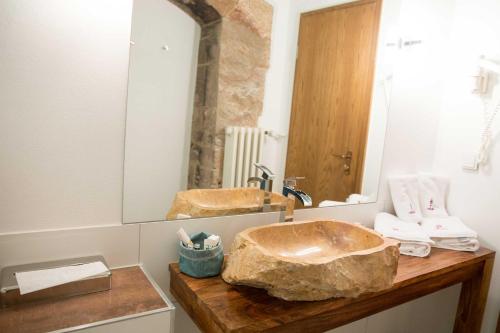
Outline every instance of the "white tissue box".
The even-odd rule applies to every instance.
[[[0,307],[4,308],[19,304],[49,300],[92,293],[111,289],[111,272],[102,256],[85,257],[47,262],[4,267],[1,272],[0,297]],[[32,292],[21,295],[15,274],[21,272],[26,272],[50,269],[91,263],[102,262],[108,268],[107,272],[83,279]]]

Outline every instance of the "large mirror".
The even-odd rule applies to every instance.
[[[133,7],[125,147],[123,217],[124,223],[192,218],[280,210],[288,217],[294,209],[376,202],[390,97],[394,56],[398,49],[397,28],[400,0],[322,1],[317,0],[284,2],[268,0],[237,1],[233,0],[136,0]]]

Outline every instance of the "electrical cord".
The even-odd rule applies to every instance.
[[[477,162],[479,165],[484,164],[487,162],[489,154],[492,137],[492,127],[496,116],[500,111],[500,101],[498,101],[494,109],[490,112],[488,112],[488,107],[486,103],[484,106],[484,126],[481,137],[481,143],[477,155]]]

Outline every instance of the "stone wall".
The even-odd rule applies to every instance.
[[[199,49],[190,152],[188,188],[221,188],[224,153],[225,130],[226,126],[242,126],[255,127],[262,110],[264,93],[265,77],[268,66],[273,12],[272,7],[264,0],[170,0],[181,8],[200,24],[202,29]]]

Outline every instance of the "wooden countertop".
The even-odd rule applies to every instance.
[[[233,286],[226,283],[219,277],[200,279],[192,278],[180,272],[177,264],[170,264],[170,291],[203,332],[305,332],[323,332],[376,313],[458,283],[463,282],[454,332],[474,333],[479,332],[481,324],[495,253],[485,247],[474,253],[432,249],[431,257],[423,258],[400,256],[397,275],[393,287],[381,292],[364,295],[354,299],[340,298],[314,302],[288,302],[269,296],[265,290],[242,286]]]
[[[47,332],[116,319],[121,317],[145,314],[152,311],[168,310],[170,308],[139,266],[130,267],[112,270],[111,290],[107,291],[44,302],[16,306],[0,310],[0,333],[30,333]]]

